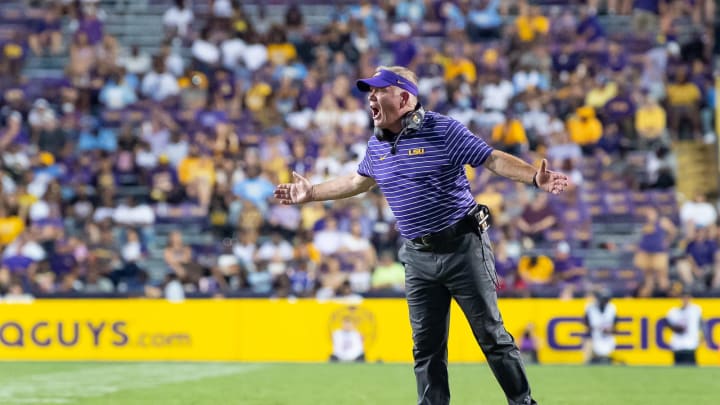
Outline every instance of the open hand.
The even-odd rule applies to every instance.
[[[543,159],[540,167],[535,176],[536,183],[541,190],[557,195],[568,187],[569,183],[569,178],[565,175],[561,173],[547,170],[547,160]]]
[[[292,173],[294,182],[292,183],[279,184],[274,192],[274,197],[278,199],[281,203],[286,205],[303,203],[311,201],[312,193],[312,184],[305,178],[294,171]]]

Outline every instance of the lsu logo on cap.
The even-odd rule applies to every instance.
[[[424,148],[413,148],[408,151],[408,155],[412,156],[417,155],[421,155],[425,153],[425,152]]]

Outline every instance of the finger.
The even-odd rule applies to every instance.
[[[539,171],[542,173],[546,172],[547,170],[547,161],[546,159],[542,159],[541,164]]]
[[[293,178],[297,184],[297,182],[305,182],[308,180],[302,176],[298,173],[294,171],[292,173]]]

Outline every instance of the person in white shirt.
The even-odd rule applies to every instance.
[[[246,51],[247,45],[243,39],[239,35],[225,40],[221,43],[220,48],[222,55],[222,62],[223,66],[231,70],[233,70],[239,66],[244,59],[244,54]]]
[[[243,56],[244,66],[252,72],[256,71],[268,61],[268,56],[267,47],[263,44],[261,42],[257,35],[252,34],[248,36]]]
[[[691,302],[691,294],[688,292],[684,292],[682,298],[682,302],[681,306],[672,308],[668,313],[665,319],[666,324],[672,330],[672,334],[670,342],[670,347],[673,352],[675,365],[696,365],[696,351],[701,341],[699,336],[703,330],[702,311],[699,306]]]
[[[714,226],[718,216],[715,207],[707,201],[706,196],[702,193],[696,193],[694,200],[689,200],[682,204],[680,211],[680,218],[686,232],[691,232],[697,227],[705,227]]]
[[[141,86],[141,92],[144,97],[152,99],[156,101],[163,101],[168,98],[179,94],[180,89],[176,78],[171,73],[167,72],[164,61],[160,59],[156,59],[153,64],[155,68],[143,78]]]
[[[205,27],[202,31],[199,38],[195,39],[192,45],[191,52],[192,56],[195,61],[209,68],[216,67],[220,61],[221,55],[220,49],[218,47],[215,43],[211,41],[209,29]],[[201,68],[200,71],[206,71]]]
[[[492,73],[490,80],[482,89],[482,106],[484,109],[498,111],[505,111],[515,93],[513,85],[510,81],[503,79],[498,73]]]
[[[278,232],[273,232],[271,235],[271,239],[263,243],[258,250],[255,256],[255,260],[264,261],[269,261],[278,260],[286,262],[291,260],[294,256],[294,250],[291,244],[286,240],[282,238],[282,234]]]
[[[149,205],[145,204],[137,204],[137,201],[132,197],[127,197],[126,202],[117,206],[112,215],[113,221],[117,224],[132,227],[141,227],[150,226],[155,223],[155,213]]]
[[[152,67],[152,60],[150,55],[140,49],[139,45],[132,45],[129,53],[121,58],[121,62],[127,73],[141,76],[148,72]]]
[[[332,215],[325,218],[325,225],[323,229],[315,233],[313,240],[313,242],[318,251],[324,255],[332,255],[336,253],[340,250],[347,235],[347,233],[339,230],[337,225],[337,221]]]
[[[617,313],[615,305],[610,302],[611,296],[608,290],[599,290],[594,293],[594,300],[586,306],[585,315],[585,323],[588,329],[591,343],[591,353],[590,364],[610,364],[612,361],[611,356],[616,347],[615,328],[617,321]]]
[[[342,323],[342,327],[332,332],[332,345],[333,351],[330,357],[330,361],[335,362],[364,362],[365,360],[363,337],[355,327],[351,317],[344,317]]]
[[[191,26],[194,19],[194,15],[191,9],[185,5],[185,0],[175,0],[175,5],[166,11],[163,16],[163,24],[167,30],[181,37],[187,37],[191,30]]]

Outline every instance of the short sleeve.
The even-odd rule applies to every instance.
[[[451,120],[446,137],[446,147],[450,162],[456,165],[463,165],[468,164],[474,167],[482,165],[489,156],[493,150],[483,139],[475,135],[459,122],[455,120]]]
[[[357,170],[358,174],[362,175],[362,176],[370,178],[374,178],[374,174],[371,161],[370,154],[368,149],[363,159],[360,163]]]

